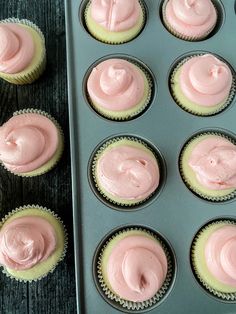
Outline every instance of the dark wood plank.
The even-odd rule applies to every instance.
[[[66,59],[64,13],[64,7],[63,0],[43,0],[39,1],[31,0],[12,0],[0,2],[1,19],[14,16],[21,18],[26,18],[36,23],[42,30],[46,37],[47,59],[47,67],[45,72],[39,80],[30,86],[21,86],[17,87],[1,82],[0,86],[6,88],[1,97],[0,104],[1,112],[0,119],[1,123],[7,120],[15,110],[31,107],[46,111],[56,118],[64,130],[65,138],[65,151],[62,158],[57,167],[47,174],[39,177],[22,179],[9,174],[0,168],[1,181],[0,186],[0,202],[5,212],[17,206],[27,204],[39,204],[54,210],[63,220],[67,228],[69,236],[69,244],[67,256],[54,272],[38,282],[26,285],[14,283],[1,274],[1,278],[7,290],[0,292],[0,311],[7,313],[76,313],[74,269],[73,241],[70,169],[69,142],[66,76]],[[14,191],[14,198],[11,197]]]

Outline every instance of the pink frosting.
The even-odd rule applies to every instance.
[[[53,228],[49,222],[43,218],[34,216],[26,216],[24,217],[16,218],[9,223],[3,226],[0,232],[0,263],[8,268],[16,270],[23,270],[32,268],[36,264],[45,260],[52,254],[56,246],[56,240]]]
[[[27,113],[14,116],[3,125],[0,128],[0,159],[9,170],[18,173],[26,173],[37,169],[51,159],[55,153],[57,149],[59,141],[57,128],[50,119],[40,114],[32,113]]]
[[[207,266],[209,270],[215,278],[224,284],[231,286],[236,288],[236,226],[232,226],[228,225],[220,228],[213,232],[210,236],[208,240],[205,249],[205,254]]]
[[[165,15],[166,19],[173,29],[182,35],[194,38],[198,38],[202,37],[208,33],[215,26],[217,19],[217,14],[215,8],[210,0],[169,0],[166,5],[165,11]]]
[[[144,94],[144,79],[142,75],[138,69],[131,63],[125,60],[119,59],[109,59],[98,64],[92,71],[88,79],[87,85],[87,89],[90,97],[94,102],[104,108],[108,109],[112,111],[118,111],[127,110],[138,104],[141,100]]]
[[[114,292],[118,294],[121,298],[135,302],[141,302],[152,298],[161,287],[166,277],[167,271],[167,260],[164,252],[161,246],[156,241],[144,236],[127,236],[119,242],[110,254],[107,266],[107,274],[109,282]]]
[[[192,151],[191,155],[189,159],[189,164],[195,173],[196,177],[200,184],[212,190],[222,190],[232,188],[236,188],[236,146],[226,139],[219,136],[211,136],[210,138],[206,138],[196,145]]]
[[[7,23],[9,24],[0,24],[0,71],[5,73],[14,74],[20,72],[26,68],[31,62],[33,58],[35,50],[34,43],[33,39],[31,35],[25,28],[18,24]]]
[[[142,12],[140,5],[138,0],[92,0],[91,5],[91,15],[94,20],[101,26],[107,30],[112,32],[116,32],[125,31],[130,29],[135,26]]]
[[[127,145],[119,145],[119,146],[112,148],[104,153],[98,161],[97,170],[98,179],[103,188],[111,194],[127,200],[140,200],[147,197],[158,187],[160,178],[159,169],[156,159],[143,150]]]
[[[208,54],[204,54],[206,55],[193,57],[182,65],[179,81],[181,89],[184,95],[191,101],[201,106],[205,106],[207,107],[214,106],[226,100],[229,94],[231,88],[232,82],[232,74],[230,69],[227,64],[224,63],[212,55]]]

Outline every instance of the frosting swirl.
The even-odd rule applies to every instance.
[[[111,32],[116,32],[125,31],[131,29],[137,22],[141,14],[142,10],[138,1],[139,0],[92,0],[91,5],[91,15],[94,20],[101,26],[107,30]]]
[[[99,159],[97,165],[97,171],[98,181],[106,191],[113,195],[124,199],[131,200],[135,199],[140,200],[149,196],[158,186],[160,177],[158,164],[154,156],[153,157],[145,151],[141,149],[132,146],[119,144],[120,145],[104,152],[102,156]]]
[[[87,89],[90,97],[94,102],[104,108],[108,109],[112,111],[120,111],[129,109],[136,105],[141,101],[144,94],[144,79],[142,75],[135,65],[125,60],[119,59],[109,59],[98,64],[92,71],[88,79],[87,85]]]
[[[184,95],[191,101],[201,106],[211,107],[217,105],[226,100],[229,94],[231,88],[232,82],[232,74],[227,64],[224,63],[212,55],[208,54],[204,54],[206,55],[193,57],[191,59],[184,63],[181,69],[179,81],[181,89]]]
[[[119,241],[117,245],[113,249],[109,257],[107,265],[107,274],[109,282],[112,288],[120,297],[133,302],[141,302],[152,298],[161,287],[166,277],[167,271],[167,260],[164,252],[160,244],[156,241],[145,236],[134,235],[130,235]]]
[[[165,12],[165,16],[168,22],[173,28],[175,30],[181,34],[192,37],[202,37],[210,30],[215,26],[217,18],[216,10],[215,10],[214,6],[210,0],[169,0],[166,5]]]
[[[205,255],[207,266],[209,270],[213,275],[216,279],[225,284],[236,288],[236,226],[227,225],[218,229],[211,234],[207,241],[205,249]]]
[[[56,152],[59,140],[57,128],[50,119],[40,114],[32,113],[27,113],[14,116],[3,125],[0,128],[0,159],[9,170],[19,173],[25,173],[37,169],[51,159]]]
[[[54,230],[50,223],[46,219],[35,216],[27,216],[23,217],[17,218],[4,225],[0,231],[0,263],[8,268],[16,270],[23,270],[32,268],[35,265],[47,259],[52,254],[56,247],[56,240]]]
[[[226,139],[219,136],[212,136],[203,140],[194,147],[190,156],[188,163],[195,173],[196,177],[200,184],[212,190],[221,190],[233,188],[236,188],[236,146]]]
[[[0,24],[0,71],[5,73],[14,74],[19,72],[25,69],[31,62],[33,58],[35,50],[34,43],[33,39],[30,33],[25,28],[18,24],[8,23],[6,24]]]

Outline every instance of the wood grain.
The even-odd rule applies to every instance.
[[[0,274],[1,285],[0,292],[0,313],[41,313],[45,314],[58,313],[76,313],[73,243],[70,166],[67,97],[66,72],[66,49],[65,40],[64,7],[63,0],[9,0],[0,1],[0,19],[11,17],[25,18],[31,20],[40,27],[46,37],[47,59],[47,67],[45,72],[39,80],[31,85],[15,86],[2,81],[0,83],[1,96],[0,101],[0,125],[9,119],[14,111],[27,108],[33,108],[46,111],[58,120],[64,132],[65,138],[65,150],[62,158],[58,165],[50,172],[39,177],[22,179],[9,173],[1,167],[0,172],[0,218],[12,209],[21,205],[36,204],[45,206],[56,212],[63,220],[67,228],[69,236],[69,244],[67,256],[63,262],[59,264],[55,271],[39,282],[28,284],[19,283],[6,277],[4,274]]]

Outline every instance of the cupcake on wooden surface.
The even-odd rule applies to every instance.
[[[20,85],[29,84],[35,81],[41,75],[45,68],[46,62],[46,58],[45,39],[40,29],[33,23],[27,20],[20,20],[15,18],[11,18],[1,21],[0,22],[0,77],[11,83]]]

